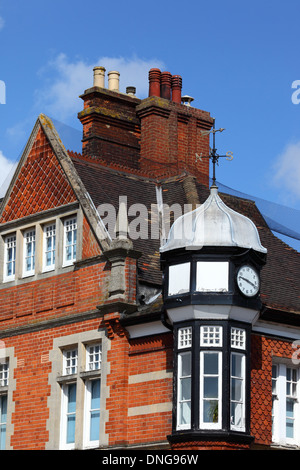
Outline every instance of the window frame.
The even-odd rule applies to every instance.
[[[76,429],[77,407],[77,383],[74,379],[73,381],[68,381],[63,383],[61,389],[61,415],[60,438],[60,447],[62,450],[73,449],[75,448],[76,440]],[[74,441],[70,442],[67,442],[68,432],[68,418],[70,415],[74,415]],[[68,411],[69,399],[69,395],[70,387],[75,385],[75,411]]]
[[[31,276],[35,274],[36,256],[36,235],[37,233],[35,225],[34,227],[24,230],[23,235],[23,268],[22,266],[23,272],[23,277],[27,277]],[[33,250],[30,256],[27,256],[27,246],[32,243],[32,250]],[[30,258],[34,261],[31,262],[31,269],[27,270],[26,267],[27,262],[25,261]],[[34,239],[27,242],[27,234],[31,234],[32,233],[29,238],[34,237]]]
[[[230,414],[230,429],[241,432],[245,432],[246,420],[246,401],[245,403],[246,397],[246,357],[244,353],[235,351],[231,351],[230,358],[230,406],[229,410]],[[233,403],[241,404],[242,414],[242,424],[243,425],[239,426],[231,422],[232,418],[231,411]],[[233,376],[232,369],[232,360],[234,355],[241,358],[241,376]],[[242,394],[241,400],[233,400],[233,387],[232,389],[233,380],[239,380],[242,382],[241,387],[241,396]]]
[[[100,433],[100,428],[101,406],[101,377],[100,375],[94,378],[89,378],[85,380],[85,388],[84,411],[84,421],[83,442],[85,448],[93,447],[93,448],[99,445]],[[99,411],[98,439],[91,439],[91,415],[92,411]],[[97,381],[99,381],[99,407],[92,409],[92,385]]]
[[[272,410],[272,442],[277,445],[298,446],[300,445],[300,405],[299,401],[300,393],[300,367],[289,363],[274,359],[271,369],[276,368],[276,377],[273,376],[273,369],[272,371],[272,399],[273,403]],[[287,412],[286,405],[288,400],[293,400],[294,416],[294,437],[287,437]],[[294,397],[287,396],[287,371],[288,369],[296,371],[297,378],[296,383],[296,393]]]
[[[47,223],[43,225],[43,255],[42,268],[43,272],[47,272],[52,271],[55,269],[56,263],[56,236],[57,226],[56,221],[52,221],[54,222],[47,222]],[[47,266],[47,253],[50,252],[51,254],[51,264]],[[47,243],[48,238],[52,238],[51,246],[51,250],[48,250]],[[54,227],[54,235],[53,233],[48,237],[47,236],[47,232],[52,226],[52,232]]]
[[[7,421],[8,411],[8,396],[7,392],[2,394],[0,390],[0,450],[4,450],[6,449],[7,429],[7,425],[8,419]],[[4,403],[4,399],[5,401],[5,413],[3,413]],[[5,417],[5,419],[3,419],[3,414]],[[3,431],[3,436],[2,434]]]
[[[52,360],[53,368],[50,378],[53,387],[51,394],[53,404],[50,408],[49,424],[50,432],[48,449],[84,449],[97,448],[108,439],[105,428],[108,417],[104,406],[108,393],[106,382],[107,370],[106,362],[108,345],[105,332],[94,331],[57,338]],[[66,442],[67,424],[67,401],[68,387],[72,384],[76,384],[75,437],[75,442],[70,443]],[[95,390],[98,394],[100,386],[100,398],[95,397],[96,405],[100,405],[100,414],[95,420],[99,425],[99,440],[90,440],[90,418],[88,413],[90,413],[91,385]],[[59,421],[59,434],[57,430],[57,422],[55,416],[57,412],[57,403],[59,403],[60,414]],[[90,369],[90,353],[92,353],[92,365]],[[103,363],[104,374],[101,372]],[[100,381],[95,385],[96,380]],[[94,411],[99,413],[99,409]],[[92,429],[96,432],[96,428]]]
[[[13,233],[5,235],[4,240],[4,267],[3,280],[4,282],[8,282],[14,280],[15,280],[16,264],[17,241],[17,236],[16,232],[13,232]],[[8,261],[8,245],[9,241],[7,241],[11,238],[14,238],[15,247],[12,247],[14,256],[12,260],[12,261]],[[9,275],[7,273],[7,264],[11,262],[13,263],[13,274]]]
[[[204,349],[200,351],[200,372],[199,376],[200,382],[200,387],[199,400],[200,404],[199,429],[204,430],[218,430],[222,428],[222,402],[223,398],[222,389],[222,378],[223,356],[222,351],[212,349],[210,350]],[[218,418],[217,422],[210,422],[204,421],[204,405],[208,398],[204,396],[204,390],[206,378],[215,378],[216,376],[218,379],[218,388],[217,386],[218,394],[216,400],[218,403]],[[217,355],[218,359],[218,374],[208,374],[204,372],[204,355]]]
[[[78,242],[77,238],[78,226],[78,219],[77,214],[64,218],[63,223],[63,257],[62,266],[64,267],[73,265],[77,258]],[[72,225],[76,225],[75,229],[72,230],[72,242],[71,244],[67,244],[67,234],[68,232],[67,227],[69,222],[70,222],[73,221]],[[70,260],[67,259],[66,251],[69,246],[73,247],[72,248],[72,255]],[[76,233],[76,238],[74,244],[74,233]],[[74,246],[75,248],[75,257],[74,254]]]
[[[191,429],[192,404],[192,352],[189,350],[185,351],[181,351],[178,355],[177,372],[177,403],[176,401],[177,414],[176,421],[178,430],[187,429]],[[182,423],[180,418],[181,416],[181,405],[184,403],[189,403],[190,407],[190,418],[188,423]],[[183,388],[182,385],[184,380],[189,379],[190,385],[189,384],[190,390],[190,399],[185,399],[181,398],[181,392]],[[189,356],[190,366],[190,375],[182,375],[182,356]]]
[[[173,424],[173,433],[188,431],[194,433],[226,432],[232,434],[241,433],[250,438],[250,374],[250,351],[251,325],[233,320],[197,319],[178,323],[174,325],[174,363],[175,367],[174,374],[174,392],[173,399],[174,403]],[[204,408],[204,386],[203,353],[218,352],[218,386],[217,390],[218,410],[218,416],[216,422],[209,424],[203,414]],[[187,351],[191,352],[192,375],[191,380],[192,387],[191,392],[191,424],[183,426],[179,420],[180,392],[180,354]],[[243,389],[242,414],[242,426],[231,425],[231,404],[233,400],[231,385],[231,368],[232,354],[238,354],[242,357],[243,373],[242,385]],[[189,341],[185,341],[190,330],[192,330],[192,335]],[[238,330],[238,335],[231,335],[232,329]],[[207,333],[204,340],[202,332]],[[214,380],[210,380],[212,386]],[[205,331],[200,328],[205,327]]]

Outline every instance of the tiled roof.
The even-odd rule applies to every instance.
[[[112,204],[117,209],[119,205],[119,196],[127,196],[127,208],[139,202],[148,208],[148,220],[152,219],[152,223],[158,215],[151,212],[151,204],[157,204],[156,188],[160,186],[164,204],[171,206],[176,203],[187,204],[196,200],[200,203],[204,202],[209,194],[209,190],[195,180],[194,190],[186,184],[190,176],[186,174],[159,181],[149,179],[119,171],[85,161],[78,156],[72,158],[73,163],[86,189],[89,193],[96,207],[104,203]],[[271,231],[253,201],[225,194],[219,194],[225,204],[248,217],[254,222],[258,229],[262,245],[268,249],[267,262],[262,271],[261,297],[265,306],[286,312],[300,313],[300,254],[276,237]],[[142,255],[138,262],[139,281],[158,285],[161,285],[161,278],[159,250],[160,243],[158,238],[154,239],[145,233],[145,237],[133,241],[135,249],[140,251]],[[150,229],[150,222],[147,228]],[[133,218],[138,216],[133,214]]]

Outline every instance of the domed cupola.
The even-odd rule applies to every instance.
[[[250,342],[252,325],[256,322],[261,310],[260,291],[260,271],[265,262],[267,250],[262,246],[257,229],[253,222],[248,218],[226,206],[218,194],[217,186],[213,185],[208,198],[201,206],[177,219],[171,227],[168,238],[160,250],[163,274],[163,288],[165,321],[172,325],[174,338],[174,370],[173,423],[172,434],[169,438],[171,443],[217,439],[226,442],[251,443],[250,429],[249,388],[250,378]]]
[[[209,198],[199,207],[193,211],[187,213],[177,219],[171,228],[167,241],[160,249],[160,253],[181,248],[196,250],[206,247],[236,247],[248,249],[252,249],[258,252],[264,253],[268,252],[261,244],[258,232],[256,227],[250,219],[226,206],[218,194],[218,188],[212,185]]]

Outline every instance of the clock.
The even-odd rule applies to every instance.
[[[255,269],[248,265],[244,265],[238,270],[237,277],[237,284],[240,290],[245,296],[249,297],[253,297],[258,293],[260,284],[259,279],[259,275]]]

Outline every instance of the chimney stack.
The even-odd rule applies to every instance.
[[[104,88],[105,86],[105,73],[106,69],[104,67],[100,66],[95,66],[93,69],[94,75],[94,79],[93,86],[95,87],[99,87]]]
[[[119,81],[120,73],[117,71],[112,71],[108,72],[108,89],[112,91],[119,92]]]
[[[182,83],[182,79],[180,75],[173,75],[172,78],[172,101],[176,103],[181,104],[181,95]]]
[[[161,72],[160,70],[156,68],[152,68],[149,72],[149,97],[151,96],[155,96],[160,97],[160,88],[161,76]]]
[[[167,99],[171,100],[171,82],[172,76],[170,72],[162,72],[161,75],[161,84],[160,88],[161,92],[161,97]]]

